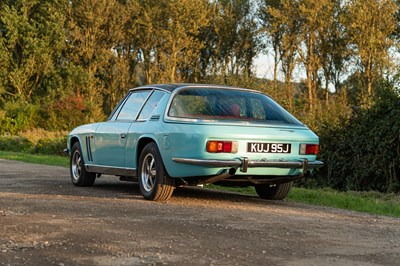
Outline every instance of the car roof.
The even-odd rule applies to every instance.
[[[207,84],[191,83],[176,83],[172,84],[154,84],[146,85],[130,89],[135,90],[149,88],[156,88],[166,90],[170,92],[172,92],[177,89],[179,88],[188,87],[195,87],[218,88],[235,89],[240,90],[244,90],[243,88],[239,88],[230,86],[220,85]],[[251,91],[253,90],[246,89],[245,90]]]

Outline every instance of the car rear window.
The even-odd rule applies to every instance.
[[[170,117],[179,118],[199,119],[204,120],[236,120],[259,123],[291,124],[302,125],[299,121],[269,97],[266,95],[252,91],[227,89],[209,88],[186,88],[178,91],[172,100],[168,114]]]

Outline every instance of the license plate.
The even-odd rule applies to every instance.
[[[291,153],[291,144],[285,143],[252,143],[252,142],[247,144],[247,152],[254,153]]]

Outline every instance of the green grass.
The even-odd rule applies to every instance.
[[[285,200],[291,202],[304,203],[313,205],[331,207],[367,213],[381,215],[396,217],[400,217],[400,194],[387,194],[376,192],[354,192],[356,191],[340,192],[329,188],[321,189],[310,189],[293,187]],[[236,192],[251,195],[257,195],[253,187],[238,188],[209,185],[208,188],[226,191]]]
[[[332,207],[374,214],[390,216],[396,217],[400,217],[400,194],[387,194],[376,192],[354,192],[356,191],[339,192],[329,188],[323,189],[315,189],[293,188],[288,195],[288,201],[307,203],[308,204]]]
[[[352,191],[346,192],[339,192],[329,188],[323,189],[311,189],[299,188],[293,187],[285,201],[303,203],[314,205],[338,208],[343,209],[367,213],[379,215],[383,215],[395,217],[400,217],[400,194],[387,194],[375,192],[356,192]],[[0,158],[39,164],[68,167],[69,165],[69,158],[60,156],[40,155],[11,152],[0,151]],[[257,195],[253,187],[241,188],[224,187],[211,185],[205,187],[225,191],[235,192],[252,195]]]
[[[65,156],[42,155],[36,154],[30,154],[14,152],[2,151],[0,151],[0,158],[25,162],[37,164],[68,167],[69,165],[69,158]]]

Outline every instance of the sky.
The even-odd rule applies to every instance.
[[[273,75],[274,59],[272,53],[266,54],[261,53],[261,54],[256,57],[254,61],[254,65],[256,72],[256,76],[259,78],[266,78],[271,80],[273,79]],[[306,77],[305,73],[301,68],[297,67],[296,67],[293,74],[292,80],[296,82],[298,82],[305,79]],[[284,81],[284,79],[280,70],[279,68],[278,70],[278,80]]]
[[[261,54],[255,59],[254,64],[256,71],[256,75],[258,78],[262,78],[273,79],[273,57],[270,55],[265,54]]]

